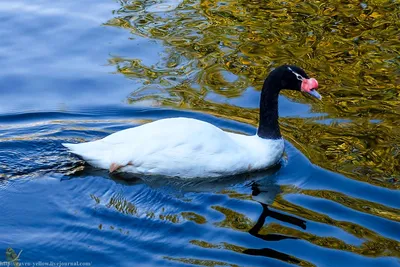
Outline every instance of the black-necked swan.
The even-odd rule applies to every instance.
[[[284,145],[278,122],[278,96],[281,89],[287,89],[305,92],[317,98],[322,99],[316,90],[318,83],[316,79],[308,77],[304,70],[295,66],[284,65],[273,70],[266,79],[263,85],[260,102],[259,126],[256,135],[250,136],[227,132],[207,122],[189,118],[173,118],[163,119],[117,132],[99,140],[78,144],[62,144],[73,153],[78,155],[94,167],[107,169],[111,172],[127,172],[142,175],[158,175],[167,177],[198,178],[228,176],[265,169],[276,164],[283,155]]]

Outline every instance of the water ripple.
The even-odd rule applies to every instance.
[[[399,132],[398,114],[399,64],[399,3],[395,1],[358,3],[282,1],[132,1],[122,0],[93,4],[90,0],[61,2],[17,0],[0,4],[0,16],[7,26],[0,29],[0,57],[4,67],[0,76],[0,198],[2,205],[0,251],[10,247],[17,252],[22,251],[19,262],[88,262],[95,266],[186,266],[399,266],[400,251]],[[101,138],[116,131],[140,125],[157,119],[180,116],[201,119],[229,131],[254,135],[258,119],[259,89],[267,73],[276,66],[287,63],[298,64],[319,80],[324,101],[316,102],[295,92],[285,92],[279,97],[281,130],[285,138],[286,153],[280,165],[268,172],[226,179],[183,181],[179,179],[164,180],[132,179],[89,167],[60,145],[64,142],[81,142]]]

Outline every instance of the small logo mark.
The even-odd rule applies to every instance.
[[[14,267],[20,267],[19,260],[19,258],[23,250],[21,250],[17,255],[16,252],[10,247],[9,246],[6,250],[6,259],[8,262],[12,262],[14,265]]]

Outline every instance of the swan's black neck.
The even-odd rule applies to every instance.
[[[262,89],[260,103],[260,112],[259,125],[257,133],[258,136],[265,139],[277,139],[281,138],[281,135],[278,120],[278,98],[281,87],[280,84],[279,79],[270,75],[265,81]]]

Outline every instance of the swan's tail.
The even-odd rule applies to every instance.
[[[63,146],[67,148],[72,153],[78,156],[94,167],[108,169],[110,165],[109,157],[110,157],[109,149],[105,145],[98,141],[83,143],[78,144],[62,143]]]

